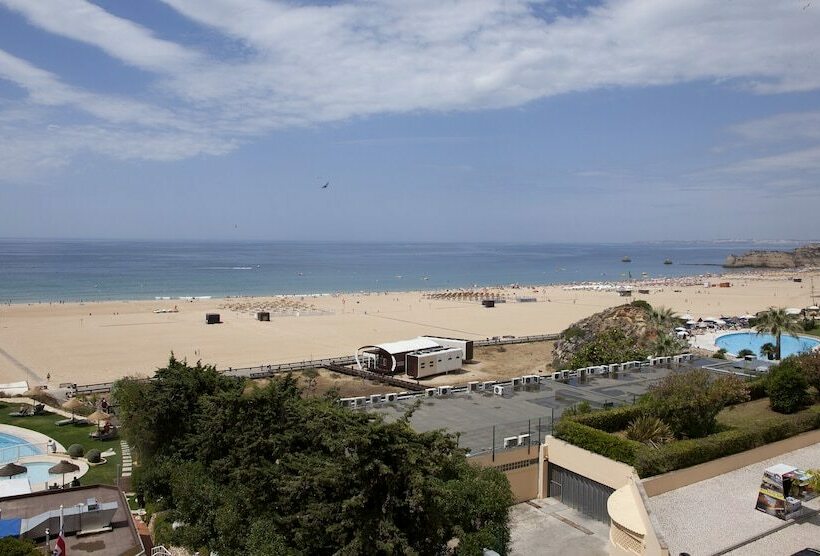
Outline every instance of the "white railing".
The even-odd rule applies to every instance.
[[[152,548],[151,552],[151,556],[171,556],[171,552],[166,548],[162,545],[160,545]]]
[[[22,443],[0,448],[0,464],[4,464],[17,461],[19,459],[26,456],[47,454],[49,452],[47,443]]]

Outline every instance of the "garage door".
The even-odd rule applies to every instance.
[[[607,510],[607,499],[615,490],[611,488],[556,465],[549,464],[548,468],[549,484],[549,496],[556,498],[564,504],[604,523],[609,523],[609,518]]]

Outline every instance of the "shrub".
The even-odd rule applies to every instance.
[[[569,368],[577,368],[634,360],[641,360],[645,358],[647,353],[636,345],[636,339],[628,335],[620,329],[611,328],[601,332],[578,349],[568,364]]]
[[[761,376],[761,377],[754,379],[745,383],[749,393],[749,399],[754,400],[761,399],[767,396],[766,389],[766,376]]]
[[[577,422],[571,419],[561,419],[556,424],[554,432],[555,437],[579,447],[632,466],[640,450],[644,449],[643,444],[616,436]]]
[[[673,432],[669,426],[661,420],[656,417],[650,416],[641,416],[630,422],[626,430],[626,435],[628,439],[643,443],[654,448],[667,443],[674,438]]]
[[[583,336],[584,334],[583,330],[580,327],[573,325],[564,330],[562,334],[562,338],[566,340],[572,339]]]
[[[579,423],[593,428],[607,432],[615,432],[625,429],[631,421],[642,416],[645,412],[644,408],[639,405],[631,405],[616,408],[593,412],[588,414],[574,417],[574,420]]]
[[[73,458],[82,457],[85,451],[84,447],[79,444],[71,444],[68,449],[68,454]]]
[[[648,413],[659,418],[668,424],[678,438],[696,438],[708,435],[715,431],[717,422],[716,417],[725,406],[748,400],[749,396],[745,385],[742,380],[735,376],[721,376],[713,381],[709,372],[701,369],[669,375],[650,389],[644,403]]]
[[[749,355],[754,356],[755,354],[753,350],[749,349],[742,349],[737,353],[737,357],[740,358],[744,358]]]
[[[584,401],[578,403],[565,409],[563,413],[562,412],[562,417],[573,417],[588,414],[592,412],[592,408],[588,401],[584,400]]]
[[[716,359],[726,359],[726,353],[727,353],[726,349],[722,348],[719,348],[715,353],[713,353],[712,357]]]
[[[774,368],[771,372],[767,382],[767,393],[769,397],[771,409],[781,413],[794,413],[810,403],[810,397],[807,391],[808,383],[796,357],[789,357]]]
[[[100,450],[96,449],[90,449],[86,455],[86,459],[91,463],[98,463],[102,460]]]
[[[644,450],[637,453],[634,465],[639,475],[643,478],[695,465],[740,452],[816,429],[820,427],[820,410],[813,408],[804,414],[782,420],[765,423],[751,429],[735,429],[719,433],[703,438],[678,441],[664,445],[655,450]]]
[[[651,304],[644,300],[635,300],[630,303],[631,306],[636,307],[642,308],[648,312],[652,311],[652,307]]]
[[[802,355],[798,357],[799,365],[809,385],[815,388],[820,396],[820,352],[810,352],[812,353]]]

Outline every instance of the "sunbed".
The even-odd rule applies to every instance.
[[[88,424],[88,420],[82,417],[76,417],[72,418],[69,418],[57,421],[55,423],[56,426],[62,426],[71,424],[78,425],[83,425]]]

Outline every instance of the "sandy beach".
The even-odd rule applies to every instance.
[[[127,375],[148,375],[165,364],[172,350],[177,357],[217,364],[218,368],[241,367],[352,354],[358,346],[410,338],[424,333],[476,339],[507,335],[517,336],[560,332],[571,323],[607,307],[638,299],[700,317],[753,313],[771,306],[800,307],[811,305],[811,279],[820,280],[819,270],[740,273],[631,283],[633,298],[622,298],[616,291],[593,284],[486,288],[508,300],[489,310],[475,300],[431,299],[431,292],[367,293],[312,296],[178,300],[111,301],[79,303],[37,303],[0,306],[0,382],[28,380],[30,384],[43,384],[50,373],[50,383],[73,382],[80,384],[109,381]],[[205,312],[221,313],[222,324],[205,325]],[[271,310],[271,322],[256,321],[255,310]],[[730,282],[732,287],[704,287],[707,281],[713,286],[720,282]],[[516,297],[535,298],[535,302],[517,302]],[[638,294],[637,288],[650,290],[648,294]],[[176,308],[178,312],[155,313]]]

